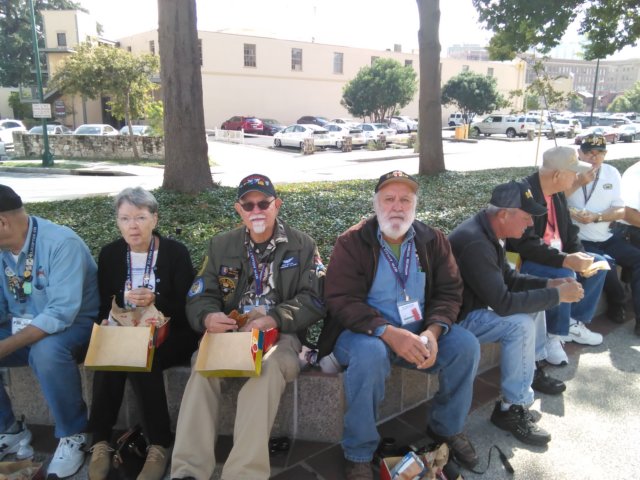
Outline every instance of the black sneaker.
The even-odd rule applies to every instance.
[[[566,385],[562,381],[549,376],[541,367],[537,367],[534,373],[534,377],[531,386],[533,390],[550,395],[558,395],[566,390]]]
[[[621,324],[626,321],[625,308],[625,304],[611,304],[607,311],[607,317],[615,323]]]
[[[460,433],[452,436],[443,436],[436,433],[428,425],[427,429],[427,433],[436,443],[447,443],[448,446],[454,458],[464,467],[471,470],[477,466],[479,459],[474,447],[464,433]]]
[[[501,411],[501,402],[497,401],[493,412],[491,416],[491,422],[499,428],[512,433],[519,440],[527,444],[539,446],[545,446],[551,439],[550,434],[532,422],[527,409],[520,405],[513,405],[506,411]]]

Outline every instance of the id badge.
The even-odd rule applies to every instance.
[[[12,335],[14,335],[32,323],[33,316],[25,313],[22,317],[12,316]]]
[[[558,251],[562,251],[562,243],[561,239],[557,238],[555,238],[551,240],[550,245],[553,248],[557,249]]]
[[[255,310],[263,316],[267,314],[269,307],[268,305],[258,305],[250,304],[252,305],[247,305],[243,306],[242,311],[243,314],[247,314]]]
[[[408,301],[398,302],[397,305],[398,310],[402,324],[405,325],[422,320],[422,316],[419,303],[417,300],[410,300]]]

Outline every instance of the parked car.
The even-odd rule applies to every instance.
[[[296,122],[298,124],[314,124],[322,127],[327,123],[330,121],[326,118],[321,116],[304,116],[299,118]]]
[[[279,121],[272,119],[261,119],[263,124],[263,134],[272,136],[276,133],[287,127]]]
[[[326,147],[331,145],[331,141],[328,130],[313,124],[296,124],[287,127],[274,135],[274,146],[278,147],[287,146],[299,148],[303,148],[304,138],[313,138],[315,147]]]
[[[361,122],[358,121],[353,119],[345,118],[334,118],[336,119],[332,119],[329,123],[337,124],[341,125],[350,126],[354,126]]]
[[[47,124],[47,135],[73,134],[73,131],[67,127],[63,125]],[[43,128],[40,124],[31,128],[28,132],[30,134],[36,134],[43,135]]]
[[[640,137],[640,132],[635,124],[626,124],[617,128],[619,140],[625,142],[633,142]]]
[[[457,112],[450,114],[448,121],[448,126],[453,127],[461,125],[465,123],[464,113]],[[467,116],[467,123],[472,123],[476,114],[472,113]]]
[[[238,131],[242,130],[246,133],[253,134],[263,134],[264,130],[263,122],[258,118],[254,116],[234,116],[222,123],[221,129],[226,130],[234,130]]]
[[[517,118],[515,116],[500,114],[491,114],[480,121],[471,123],[470,130],[477,136],[481,134],[488,136],[495,134],[504,134],[511,138],[517,137],[517,126],[516,122]]]
[[[576,119],[558,117],[552,122],[551,122],[556,136],[560,137],[569,135],[570,133],[579,134],[582,128],[580,121]]]
[[[351,136],[351,142],[353,147],[366,145],[367,141],[362,129],[334,123],[329,123],[322,127],[328,130],[331,141],[331,145],[339,149],[341,149],[343,145],[343,138],[346,136]]]
[[[5,145],[6,150],[12,150],[14,142],[13,139],[13,132],[27,132],[27,129],[21,121],[12,119],[2,119],[0,122],[0,139]]]
[[[581,144],[583,138],[589,135],[601,135],[605,137],[607,143],[614,144],[618,141],[618,134],[617,130],[611,127],[603,126],[594,126],[583,129],[581,133],[575,137],[575,144]]]
[[[539,116],[522,115],[516,118],[516,136],[525,137],[527,136],[529,130],[533,130],[535,134],[550,136],[551,134],[551,126],[549,122],[545,120],[542,122]]]
[[[149,136],[151,133],[151,127],[147,125],[133,125],[132,128],[134,136]],[[129,129],[127,125],[125,125],[119,131],[120,135],[129,135]]]
[[[119,131],[107,124],[85,124],[78,127],[73,133],[73,135],[104,135],[106,136],[119,135]]]
[[[394,119],[396,119],[402,121],[408,126],[409,130],[409,131],[416,132],[418,129],[418,122],[410,117],[405,115],[400,115],[396,116],[392,116],[389,118]]]
[[[396,136],[396,131],[385,124],[379,123],[363,123],[357,126],[363,131],[368,141],[376,141],[380,135],[385,135],[387,143],[390,143],[390,137]]]
[[[381,123],[385,124],[389,127],[394,129],[398,133],[409,133],[410,131],[408,124],[404,121],[399,119],[396,117],[392,117],[388,119],[383,119]]]

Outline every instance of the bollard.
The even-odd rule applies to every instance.
[[[348,152],[352,151],[352,137],[350,136],[344,136],[343,138],[342,145],[342,149],[341,147],[342,152]]]
[[[305,138],[302,144],[301,152],[305,155],[313,154],[315,150],[314,142],[313,138]]]
[[[384,134],[380,134],[378,137],[377,142],[377,148],[380,150],[385,150],[387,146],[386,141],[386,137]]]
[[[533,141],[534,139],[534,131],[532,129],[528,129],[527,132],[527,140],[529,141]]]

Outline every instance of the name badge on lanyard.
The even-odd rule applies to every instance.
[[[393,272],[402,288],[404,300],[397,302],[397,308],[403,326],[404,325],[422,320],[422,316],[419,301],[415,299],[410,299],[406,290],[406,286],[410,270],[410,264],[413,253],[414,243],[412,239],[405,250],[405,254],[402,258],[402,265],[403,271],[400,271],[400,264],[388,249],[386,245],[382,245],[381,249],[385,258],[389,264]]]
[[[398,302],[397,305],[398,311],[401,319],[402,325],[405,325],[422,320],[422,316],[419,303],[417,300],[408,300],[410,301]]]
[[[32,323],[33,316],[29,314],[24,314],[21,317],[13,316],[11,321],[12,325],[12,335],[14,335]]]

